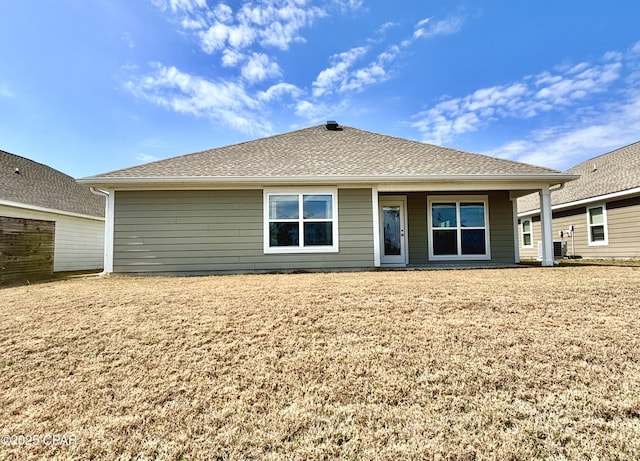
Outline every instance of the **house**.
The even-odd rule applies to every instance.
[[[52,168],[17,155],[0,150],[0,217],[8,218],[3,222],[14,222],[15,218],[52,223],[53,243],[53,272],[101,269],[104,261],[105,197],[91,193],[88,187],[80,185],[72,178]]]
[[[79,180],[83,184],[106,191],[108,199],[105,272],[206,272],[215,271],[344,270],[391,266],[422,266],[449,263],[513,263],[518,257],[515,199],[536,189],[550,208],[549,188],[576,178],[558,171],[393,137],[331,123],[260,139],[132,167]],[[544,265],[553,265],[552,236],[548,231]]]
[[[580,179],[566,184],[562,187],[551,191],[553,221],[552,230],[555,240],[566,246],[566,255],[570,257],[597,258],[640,258],[640,234],[637,229],[640,224],[640,141],[586,161],[568,170],[566,174],[579,175]],[[540,221],[540,207],[538,197],[533,193],[518,200],[519,234],[520,253],[522,257],[535,258],[538,254],[538,242],[541,238]]]

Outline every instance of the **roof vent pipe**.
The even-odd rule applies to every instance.
[[[339,124],[335,121],[327,121],[326,123],[326,127],[328,130],[335,131],[339,130]]]

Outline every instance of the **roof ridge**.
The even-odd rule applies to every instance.
[[[72,179],[70,180],[76,181],[76,178],[65,173],[51,166],[20,155],[16,154],[0,149],[0,153],[6,154],[40,166],[55,172],[66,177]]]
[[[230,144],[227,144],[202,150],[171,156],[167,158],[137,164],[130,167],[125,167],[86,177],[89,178],[106,175],[114,173],[143,165],[152,165],[170,160],[175,160],[181,158],[202,154],[220,149],[225,149],[239,146],[257,141],[271,139],[291,134],[324,126],[325,125],[316,125],[313,126],[285,132],[278,133],[258,138],[249,139]]]
[[[580,163],[569,168],[566,172],[576,169],[593,161],[598,159],[618,152],[636,145],[640,145],[640,140],[635,142],[631,143],[612,150],[607,152],[588,159]]]
[[[482,157],[486,159],[495,160],[502,160],[508,162],[515,163],[523,166],[539,168],[545,169],[551,172],[561,172],[561,171],[543,166],[519,161],[492,156],[482,153],[472,151],[468,151],[448,146],[442,146],[426,142],[413,139],[402,138],[398,136],[386,134],[342,125],[340,126],[357,130],[395,139],[405,142],[410,142],[439,149],[444,149],[453,152],[465,155],[473,155]]]

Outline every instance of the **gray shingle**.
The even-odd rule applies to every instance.
[[[78,184],[75,179],[52,168],[25,158],[0,150],[0,199],[13,202],[63,211],[99,217],[104,217],[105,200],[91,192],[88,187]],[[19,174],[15,172],[19,169]]]
[[[640,142],[635,143],[585,161],[566,171],[567,174],[580,175],[580,179],[565,184],[563,189],[551,193],[552,206],[593,198],[604,195],[632,189],[640,187]],[[539,209],[539,199],[537,194],[532,194],[518,199],[518,212],[522,213],[533,210]]]
[[[105,178],[161,178],[204,177],[208,178],[285,177],[397,176],[408,175],[517,175],[560,174],[555,170],[456,150],[380,134],[344,126],[339,131],[331,131],[322,125],[242,143],[181,156],[102,174],[83,179],[84,181]]]

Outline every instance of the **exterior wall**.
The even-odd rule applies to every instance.
[[[573,242],[575,250],[575,255],[585,258],[640,258],[640,233],[637,229],[640,225],[640,196],[636,196],[606,203],[608,241],[608,245],[589,245],[586,206],[578,207],[566,210],[557,211],[553,213],[553,240],[560,240],[559,231],[565,232],[573,224],[574,232]],[[519,242],[522,259],[537,259],[537,247],[541,233],[539,215],[535,215],[532,220],[534,249],[522,249],[522,235],[519,231]],[[567,241],[567,255],[572,256],[572,239],[565,235],[563,240]],[[595,206],[602,202],[592,202]]]
[[[84,218],[0,205],[0,215],[19,218],[24,218],[55,221],[54,272],[67,271],[92,270],[102,269],[104,261],[104,220]]]
[[[339,253],[264,254],[263,231],[263,190],[193,191],[115,191],[114,240],[114,272],[183,272],[244,271],[365,268],[373,266],[373,226],[371,189],[338,189]]]
[[[427,200],[429,195],[487,195],[489,200],[489,220],[491,261],[499,263],[513,263],[515,260],[513,230],[513,210],[508,191],[479,191],[475,192],[461,191],[444,192],[440,191],[434,193],[423,192],[407,194],[408,219],[409,265],[420,265],[429,264],[428,247]]]

